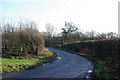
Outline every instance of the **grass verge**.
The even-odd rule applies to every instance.
[[[1,67],[2,65],[2,70],[1,72],[0,70],[1,74],[5,74],[13,72],[22,71],[30,69],[38,65],[43,65],[41,64],[47,63],[52,61],[56,58],[56,54],[52,52],[45,48],[45,50],[44,48],[40,55],[36,56],[32,54],[27,55],[23,56],[8,56],[8,54],[5,58],[5,55],[2,59],[1,57],[2,63],[3,64],[0,64]]]

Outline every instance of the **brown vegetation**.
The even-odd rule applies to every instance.
[[[41,35],[40,36],[40,32],[37,29],[35,23],[31,22],[32,23],[27,24],[29,23],[20,23],[16,24],[8,23],[3,23],[1,27],[2,31],[2,53],[5,54],[17,55],[28,54],[34,54],[36,55],[40,53],[40,52],[44,47],[44,41]]]

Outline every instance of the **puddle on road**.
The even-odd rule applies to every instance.
[[[57,57],[57,63],[60,59],[61,61],[61,57]]]
[[[61,57],[57,57],[57,59],[61,59]]]

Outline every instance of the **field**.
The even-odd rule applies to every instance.
[[[6,57],[4,57],[0,60],[2,60],[2,71],[0,71],[3,75],[4,74],[12,72],[20,71],[27,70],[33,68],[38,65],[41,65],[45,63],[50,62],[54,59],[55,59],[55,57],[56,55],[52,52],[46,49],[44,49],[41,54],[41,55],[36,56],[31,54],[29,55],[23,56],[25,57],[17,56],[9,56],[8,58],[8,55],[6,59]]]

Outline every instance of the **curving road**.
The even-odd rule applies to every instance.
[[[86,58],[73,54],[71,54],[67,52],[51,48],[47,48],[50,50],[56,53],[57,53],[58,56],[56,60],[51,63],[42,65],[43,66],[37,66],[39,67],[29,70],[23,71],[10,74],[4,75],[3,78],[87,78],[91,77],[89,75],[89,73],[93,72],[90,70],[93,70],[93,65],[92,67],[90,60],[89,62]]]

